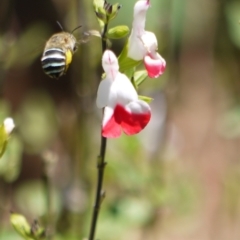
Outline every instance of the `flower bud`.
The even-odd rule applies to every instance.
[[[8,135],[12,132],[15,127],[15,126],[14,122],[12,118],[9,117],[5,119],[3,123],[5,130]]]

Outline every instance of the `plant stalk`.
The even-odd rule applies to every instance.
[[[105,196],[105,192],[102,189],[103,182],[104,176],[104,172],[106,164],[105,160],[105,156],[107,144],[107,138],[101,136],[100,155],[99,153],[97,164],[98,175],[96,192],[95,201],[93,209],[91,224],[89,236],[88,240],[94,240],[96,229],[99,212],[100,212],[101,204]],[[108,24],[105,24],[104,27],[102,34],[102,54],[107,49],[106,34],[108,26]]]

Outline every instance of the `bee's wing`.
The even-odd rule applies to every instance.
[[[4,55],[4,61],[3,66],[7,69],[14,66],[27,66],[31,64],[42,52],[44,48],[45,42],[46,39],[49,34],[47,29],[49,29],[47,27],[41,24],[35,24],[26,29],[18,38],[10,39],[12,40],[6,39],[6,44],[5,42],[6,47]],[[1,55],[0,58],[1,60]]]

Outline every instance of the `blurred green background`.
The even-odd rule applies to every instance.
[[[167,60],[167,69],[162,77],[145,81],[140,90],[141,94],[155,98],[151,105],[153,116],[150,123],[143,132],[136,136],[109,140],[106,155],[107,164],[104,185],[106,196],[101,209],[96,238],[107,240],[153,240],[215,240],[240,240],[240,73],[240,2],[236,0],[151,0],[151,7],[148,12],[146,29],[156,33],[159,44],[159,52]],[[70,31],[79,25],[83,26],[73,34],[79,39],[84,38],[84,32],[94,29],[99,30],[91,0],[0,0],[0,120],[11,115],[15,120],[17,127],[9,143],[7,151],[0,160],[0,240],[21,240],[9,222],[10,211],[21,213],[31,222],[36,219],[58,240],[74,240],[87,238],[88,234],[96,184],[96,163],[100,145],[101,111],[96,108],[95,103],[96,93],[101,74],[101,41],[96,38],[90,38],[88,42],[81,44],[66,75],[57,80],[51,79],[42,72],[40,60],[45,42],[54,33],[61,31],[55,21],[60,21],[66,31]],[[131,27],[134,0],[119,0],[122,8],[112,25],[125,24]],[[112,49],[118,54],[121,50],[125,40],[112,41]]]

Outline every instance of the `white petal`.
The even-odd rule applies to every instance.
[[[142,28],[144,29],[145,27],[145,23],[146,13],[150,5],[150,1],[148,0],[140,0],[136,2],[134,6],[134,15],[133,26],[135,27],[137,25]]]
[[[151,110],[150,111],[150,106],[145,102],[141,100],[131,101],[128,105],[127,104],[125,108],[128,112],[137,114],[137,113],[141,114],[150,112]]]
[[[129,103],[130,102],[138,99],[138,96],[136,91],[129,79],[128,80],[127,76],[119,72],[118,73],[114,81],[112,81],[108,79],[103,80],[100,84],[98,91],[97,98],[97,106],[100,108],[104,108],[102,107],[108,106],[114,109],[117,103],[123,106]]]
[[[105,72],[108,78],[114,79],[119,69],[119,66],[117,58],[113,52],[109,50],[106,50],[103,55],[102,58],[102,65]]]
[[[134,32],[132,32],[129,38],[128,51],[128,57],[129,57],[135,60],[141,60],[145,57],[147,53],[153,54],[156,53],[158,46],[157,38],[153,32],[145,31],[144,32],[141,36],[137,36]]]
[[[110,107],[108,107],[108,106],[104,108],[104,112],[103,116],[102,125],[104,127],[108,121],[109,121],[112,116],[114,112],[114,109]]]
[[[15,126],[14,122],[12,118],[9,117],[5,119],[3,123],[6,133],[9,134],[11,133]]]
[[[117,102],[121,104],[121,105],[125,105],[129,103],[131,101],[137,100],[138,98],[137,92],[128,78],[125,74],[119,73],[116,78],[112,86],[112,87],[117,94]]]
[[[97,92],[97,96],[96,103],[98,108],[102,108],[108,105],[110,90],[111,86],[113,82],[113,81],[109,79],[105,79],[100,82],[99,87]]]
[[[158,44],[156,36],[153,32],[145,31],[145,34],[141,37],[143,45],[144,45],[147,51],[147,52],[152,53],[152,52],[156,52],[158,47]]]
[[[147,52],[146,48],[145,48],[141,39],[141,36],[144,32],[141,34],[137,34],[133,31],[132,31],[128,41],[128,57],[134,60],[138,61],[143,59]]]

